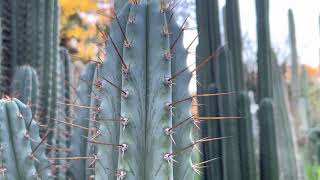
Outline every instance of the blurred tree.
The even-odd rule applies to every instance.
[[[60,20],[61,24],[60,33],[61,45],[69,49],[70,53],[77,59],[85,62],[89,59],[95,59],[99,51],[100,47],[104,45],[102,37],[99,35],[99,31],[97,30],[96,25],[107,27],[107,26],[111,19],[113,11],[111,5],[110,0],[79,0],[75,1],[65,0],[60,0],[61,11],[60,14]]]

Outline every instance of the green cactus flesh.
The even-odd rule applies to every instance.
[[[81,149],[73,149],[72,145],[80,142],[71,142],[71,148],[74,154],[70,156],[91,157],[89,163],[84,160],[80,163],[74,162],[71,168],[74,176],[78,171],[82,169],[80,179],[91,177],[99,179],[193,179],[192,158],[193,140],[191,130],[192,126],[191,109],[191,99],[175,104],[179,100],[190,97],[188,90],[191,73],[187,70],[177,77],[170,79],[173,75],[187,67],[186,62],[187,51],[183,48],[182,39],[179,35],[182,31],[174,21],[168,18],[172,15],[167,6],[155,0],[147,2],[143,1],[137,4],[127,3],[118,13],[110,27],[110,33],[106,34],[108,40],[106,49],[108,53],[106,59],[102,64],[98,64],[96,70],[90,63],[82,77],[78,91],[77,105],[81,114],[76,114],[74,124],[92,128],[88,131],[75,128],[73,133],[82,137]],[[87,168],[94,168],[92,172],[85,172]],[[174,161],[180,162],[176,165]]]

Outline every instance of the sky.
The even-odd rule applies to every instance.
[[[319,55],[320,41],[319,17],[320,13],[320,0],[270,0],[270,5],[269,9],[270,17],[270,28],[271,38],[272,44],[275,49],[280,49],[280,52],[284,53],[288,53],[288,41],[289,43],[288,34],[288,9],[291,8],[294,14],[296,30],[297,48],[300,63],[309,65],[314,66],[318,66],[320,59]],[[241,18],[242,34],[247,33],[248,37],[255,42],[256,40],[256,29],[255,0],[239,0]]]

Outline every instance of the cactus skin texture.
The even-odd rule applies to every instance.
[[[15,70],[18,65],[30,65],[38,71],[39,66],[42,62],[46,62],[44,59],[44,40],[44,33],[43,29],[47,26],[44,22],[44,13],[45,9],[44,6],[45,0],[34,0],[30,1],[26,0],[3,0],[0,5],[1,21],[2,26],[1,35],[2,35],[1,40],[3,44],[1,60],[1,67],[0,74],[1,76],[0,93],[6,94],[10,94],[10,87]],[[43,54],[41,58],[38,57],[39,54]]]
[[[67,121],[70,120],[70,116],[68,116],[68,112],[70,112],[70,107],[65,104],[70,103],[68,99],[67,87],[66,78],[68,76],[66,73],[66,68],[68,68],[65,61],[70,59],[59,58],[55,63],[56,67],[55,66],[56,72],[56,76],[53,76],[55,85],[54,85],[56,92],[54,93],[57,98],[53,101],[55,108],[51,117],[57,120],[52,124],[55,130],[52,134],[52,137],[48,137],[53,139],[48,139],[49,143],[50,143],[56,148],[63,149],[67,149],[68,145],[68,140],[69,132],[67,128]],[[66,179],[66,166],[61,168],[57,168],[54,173],[58,178],[60,180]],[[59,158],[63,158],[67,156],[67,151],[63,150],[56,150],[58,151],[51,150],[52,157]],[[66,160],[61,159],[56,161],[55,164],[59,164],[63,165],[68,164]],[[54,119],[49,119],[52,120]]]
[[[30,109],[19,100],[7,98],[7,99],[0,99],[0,133],[1,155],[0,159],[1,163],[1,169],[3,173],[1,173],[1,179],[15,180],[30,179],[53,179],[53,178],[48,169],[49,162],[45,155],[44,149],[44,145],[40,143],[39,130],[36,124],[32,119],[32,114]],[[32,158],[31,153],[34,158]]]
[[[77,93],[76,100],[75,104],[85,106],[91,106],[92,97],[91,99],[93,85],[92,82],[93,82],[96,70],[96,65],[92,63],[86,66],[80,78],[81,79],[78,83]],[[88,143],[80,138],[84,136],[87,137],[88,135],[88,131],[81,128],[74,127],[71,132],[72,132],[71,138],[70,143],[71,141],[70,147],[71,151],[69,156],[74,157],[82,157],[87,156],[87,149]],[[88,171],[86,169],[86,160],[80,160],[78,161],[71,161],[71,166],[69,172],[70,176],[76,179],[83,180],[90,175],[86,175]],[[90,111],[89,109],[79,108],[81,107],[75,107],[74,112],[74,124],[83,127],[89,127]]]
[[[84,160],[79,164],[74,163],[71,167],[74,176],[82,168],[80,180],[86,177],[111,180],[120,179],[160,179],[193,179],[192,159],[193,149],[189,148],[180,153],[181,147],[188,147],[192,142],[192,135],[191,131],[192,123],[191,118],[182,125],[174,129],[175,134],[170,137],[171,133],[166,134],[165,128],[170,128],[191,116],[191,99],[187,101],[176,104],[176,108],[171,108],[170,103],[189,97],[188,86],[191,76],[188,70],[174,79],[175,86],[165,80],[186,67],[186,51],[183,47],[181,39],[177,39],[181,30],[173,19],[168,24],[168,17],[172,14],[166,6],[162,6],[163,1],[151,0],[153,1],[142,1],[136,4],[126,3],[118,13],[110,27],[110,36],[107,41],[106,51],[108,52],[106,60],[95,68],[93,64],[89,64],[82,76],[83,82],[80,81],[78,90],[77,105],[89,106],[92,110],[86,111],[83,107],[75,110],[83,113],[76,115],[74,123],[96,130],[89,132],[75,128],[73,134],[75,136],[85,136],[89,143],[81,143],[81,147],[76,153],[72,147],[79,142],[71,142],[71,148],[75,156],[96,157],[90,161],[95,171],[89,173],[85,172],[89,164]],[[180,163],[176,165],[172,162],[171,157]],[[172,137],[176,144],[175,146],[172,141]],[[87,118],[92,119],[89,123]]]
[[[259,105],[259,109],[258,114],[260,130],[260,148],[261,150],[260,155],[260,159],[261,177],[260,175],[261,180],[275,180],[279,179],[278,159],[277,155],[276,142],[277,141],[275,133],[275,125],[273,120],[274,118],[274,107],[273,100],[269,98],[264,98]]]
[[[13,80],[11,87],[13,94],[20,98],[18,99],[23,102],[25,104],[30,104],[33,114],[34,114],[36,107],[37,93],[39,86],[38,77],[36,72],[32,67],[28,66],[22,66],[18,68],[17,68],[14,75]]]
[[[14,72],[13,67],[15,66],[16,62],[14,58],[14,54],[15,46],[12,36],[13,37],[15,32],[14,25],[15,19],[10,15],[14,12],[12,7],[14,6],[14,1],[6,0],[2,1],[1,1],[0,7],[1,19],[1,39],[2,43],[1,54],[2,54],[0,62],[0,93],[3,94],[8,94],[10,89],[10,84],[12,76]]]

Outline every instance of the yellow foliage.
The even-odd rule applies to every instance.
[[[61,29],[64,29],[61,32],[61,38],[63,39],[76,40],[77,42],[72,44],[76,46],[77,52],[76,56],[84,58],[84,59],[95,58],[97,54],[97,45],[94,43],[101,43],[102,39],[98,33],[97,34],[96,23],[101,25],[106,26],[110,20],[110,18],[103,17],[97,14],[96,11],[101,11],[111,13],[108,9],[101,9],[98,5],[97,0],[59,0],[61,8],[61,15],[60,19],[61,25]],[[77,13],[81,19],[81,23],[85,24],[86,28],[81,27],[80,24],[74,24],[70,26],[69,18]],[[104,0],[105,4],[109,2],[109,0]]]

